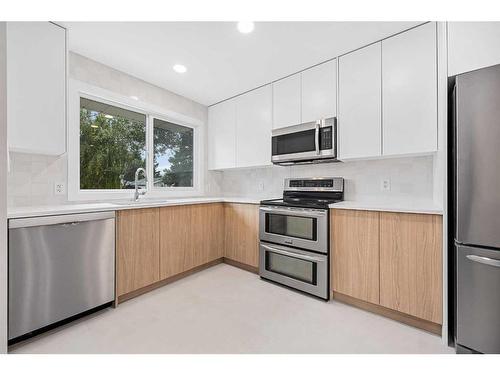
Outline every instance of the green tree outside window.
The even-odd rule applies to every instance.
[[[80,105],[80,189],[134,189],[134,173],[138,167],[146,168],[146,115],[83,98],[81,98]],[[153,155],[154,187],[188,187],[193,186],[193,129],[164,121],[154,118],[153,145]],[[141,179],[140,184],[145,186],[145,179]]]

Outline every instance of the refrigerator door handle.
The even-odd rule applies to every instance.
[[[467,255],[466,258],[472,261],[500,268],[500,260],[493,259],[491,258],[474,255]]]

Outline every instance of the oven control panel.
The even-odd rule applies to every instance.
[[[344,189],[344,179],[341,177],[323,177],[319,178],[299,179],[294,178],[290,178],[285,180],[285,190],[303,190],[312,191],[316,190],[321,191],[325,191],[323,190],[342,192]]]

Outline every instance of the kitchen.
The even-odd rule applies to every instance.
[[[495,101],[488,96],[500,91],[500,22],[407,22],[0,22],[7,131],[6,192],[8,244],[6,350],[10,353],[438,353],[500,353],[497,329],[489,315],[500,312],[498,299],[489,297],[498,265],[495,207],[498,183],[495,175],[485,171],[495,169]],[[233,331],[225,333],[220,327],[226,325]]]

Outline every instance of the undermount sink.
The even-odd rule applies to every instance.
[[[147,199],[139,199],[138,201],[132,200],[128,200],[118,201],[112,202],[112,204],[120,206],[130,206],[145,205],[156,204],[165,203],[169,202],[165,199],[151,199],[145,198]]]

